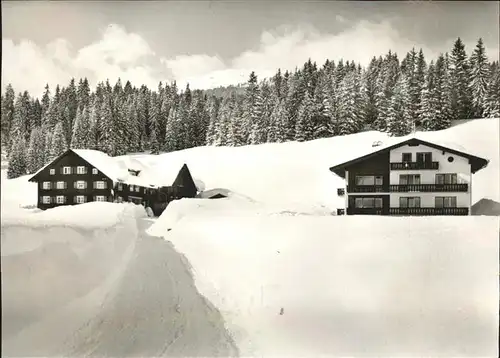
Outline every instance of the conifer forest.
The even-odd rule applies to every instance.
[[[468,53],[461,39],[457,39],[450,51],[428,60],[422,50],[412,50],[402,57],[390,51],[383,56],[374,57],[366,68],[349,60],[328,60],[322,65],[309,61],[292,71],[278,71],[270,78],[258,78],[253,71],[245,84],[209,90],[190,89],[189,85],[179,90],[175,82],[160,84],[154,89],[119,80],[112,85],[108,80],[97,83],[93,92],[87,79],[71,80],[54,88],[47,86],[41,96],[7,86],[1,98],[1,131],[2,147],[9,157],[8,177],[13,178],[35,172],[68,148],[100,150],[112,156],[145,151],[155,154],[200,146],[238,146],[271,142],[303,141],[373,130],[383,131],[395,136],[407,135],[414,130],[437,130],[449,127],[454,120],[490,117],[500,117],[500,73],[497,61],[490,63],[482,40]]]

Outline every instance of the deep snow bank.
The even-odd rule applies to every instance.
[[[1,233],[2,257],[2,342],[27,329],[33,324],[56,313],[77,299],[86,295],[113,273],[120,270],[128,259],[127,253],[134,246],[137,235],[137,226],[136,219],[144,216],[144,211],[132,204],[89,203],[76,206],[66,207],[67,215],[62,215],[60,210],[33,213],[27,212],[17,218],[12,215],[6,220],[2,220]],[[89,212],[95,212],[95,217],[89,216]]]
[[[326,217],[269,215],[224,204],[207,200],[206,206],[191,206],[191,213],[170,224],[172,231],[162,233],[192,264],[198,290],[221,310],[243,356],[255,355],[296,357],[325,355],[432,356],[497,356],[498,288],[498,219],[486,217],[442,217],[420,218],[360,217]],[[162,221],[160,217],[154,230],[161,230]]]

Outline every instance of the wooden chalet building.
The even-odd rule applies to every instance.
[[[33,175],[29,181],[38,183],[38,208],[45,209],[63,205],[72,205],[95,201],[118,202],[131,202],[150,207],[156,215],[160,215],[170,201],[186,197],[193,198],[197,193],[197,188],[186,163],[182,166],[178,172],[173,171],[173,177],[169,178],[158,174],[139,161],[133,159],[113,158],[100,151],[83,149],[69,149]]]
[[[472,175],[487,166],[488,160],[467,153],[463,150],[422,140],[415,137],[409,139],[405,138],[384,146],[379,142],[373,144],[373,148],[366,154],[334,166],[329,169],[345,180],[345,187],[337,189],[337,195],[345,197],[345,207],[337,210],[337,215],[357,215],[361,214],[374,215],[471,215]]]

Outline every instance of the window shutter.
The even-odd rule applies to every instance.
[[[64,185],[64,189],[67,189],[67,183],[65,180]]]
[[[107,189],[107,181],[103,181],[104,185],[104,189]]]
[[[73,185],[74,189],[77,189],[77,181],[73,182],[74,186]]]
[[[84,189],[87,189],[87,181],[84,181]]]
[[[96,189],[97,182],[95,180],[93,183],[93,188]],[[95,198],[94,196],[94,200],[95,202]]]

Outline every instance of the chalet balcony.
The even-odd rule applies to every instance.
[[[441,215],[458,216],[467,216],[469,213],[469,209],[466,207],[457,207],[455,208],[389,208],[389,215],[399,216],[397,215],[406,216],[437,216]]]
[[[347,186],[347,192],[350,193],[387,193],[389,189],[387,185],[359,185],[357,186]]]
[[[391,162],[390,165],[390,169],[393,170],[438,170],[439,168],[439,162]]]
[[[417,184],[389,185],[389,192],[468,192],[468,184]]]
[[[348,208],[347,209],[347,215],[383,215],[383,209],[381,208],[358,208],[350,207]]]

